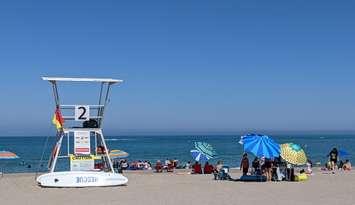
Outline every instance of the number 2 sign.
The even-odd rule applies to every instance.
[[[90,119],[90,110],[89,106],[85,105],[76,105],[75,108],[75,121],[86,121]]]

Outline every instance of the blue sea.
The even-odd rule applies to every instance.
[[[203,141],[212,145],[216,150],[218,154],[216,158],[211,160],[214,164],[217,160],[221,160],[226,164],[232,167],[238,167],[242,153],[243,155],[242,146],[238,142],[240,138],[238,135],[209,135],[205,136],[187,135],[182,136],[110,136],[106,138],[109,149],[118,149],[126,151],[130,154],[128,161],[139,160],[148,160],[154,163],[158,160],[173,159],[177,159],[182,163],[193,160],[190,154],[190,150],[194,148],[193,142],[197,141]],[[0,150],[8,150],[16,153],[21,158],[13,160],[0,160],[0,170],[6,173],[31,172],[46,171],[47,162],[52,148],[55,143],[56,137],[0,137]],[[277,135],[273,136],[274,140],[280,143],[292,142],[301,145],[304,149],[309,159],[315,162],[325,163],[327,159],[327,155],[333,146],[343,150],[351,154],[342,159],[355,160],[355,134],[313,134],[303,135],[299,134],[289,135]],[[68,166],[63,162],[59,162],[59,167],[63,167]],[[46,139],[49,139],[45,150]],[[41,162],[42,152],[44,157]],[[65,139],[63,141],[65,146]]]

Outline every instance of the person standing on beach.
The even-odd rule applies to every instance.
[[[338,150],[335,148],[333,148],[329,154],[328,157],[329,155],[329,159],[331,167],[331,168],[334,172],[336,169],[338,158]]]
[[[252,162],[252,166],[253,170],[252,171],[252,175],[261,175],[260,165],[260,161],[258,157],[255,157],[253,161]]]
[[[244,153],[242,158],[240,166],[240,170],[242,170],[243,175],[247,175],[249,168],[249,160],[247,156],[247,153]]]

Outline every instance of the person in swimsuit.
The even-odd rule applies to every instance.
[[[273,164],[272,160],[269,159],[265,159],[264,167],[266,178],[267,176],[267,181],[271,181],[272,177],[272,170]]]
[[[252,167],[253,169],[252,174],[255,175],[261,175],[260,164],[259,158],[257,157],[256,156],[252,163]]]
[[[243,175],[247,175],[249,168],[249,160],[247,156],[247,153],[244,153],[242,158],[240,166],[240,170],[242,170],[243,174]]]
[[[331,166],[331,168],[334,172],[336,169],[336,167],[338,159],[338,152],[336,148],[333,148],[329,154],[328,157],[329,155],[329,159]]]

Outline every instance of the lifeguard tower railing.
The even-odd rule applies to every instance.
[[[103,123],[105,107],[108,104],[111,85],[123,82],[122,80],[107,78],[74,78],[52,77],[42,77],[42,79],[51,82],[56,106],[62,111],[63,117],[66,122],[64,125],[64,128],[72,128],[79,127],[83,126],[78,124],[88,120],[93,119],[97,122],[97,127],[101,128]],[[61,104],[60,98],[58,90],[57,82],[87,82],[100,83],[100,91],[98,97],[98,104],[94,105],[73,105]]]
[[[52,173],[55,171],[56,163],[58,158],[66,158],[70,157],[73,147],[70,147],[70,138],[74,138],[75,132],[89,132],[89,139],[93,134],[95,141],[95,149],[89,148],[89,152],[86,154],[93,154],[98,157],[97,147],[99,139],[104,151],[105,159],[108,164],[108,168],[113,171],[112,163],[108,154],[108,149],[106,145],[102,131],[102,126],[105,108],[109,101],[109,96],[111,85],[123,82],[122,80],[107,78],[74,78],[52,77],[42,77],[42,79],[51,82],[56,108],[59,108],[65,121],[62,129],[58,130],[57,133],[58,138],[55,146],[53,149],[52,157],[49,162],[48,167]],[[100,91],[98,97],[98,104],[77,105],[71,104],[61,104],[58,88],[58,82],[100,83]],[[66,154],[59,156],[62,143],[63,137],[67,138],[67,145]]]

